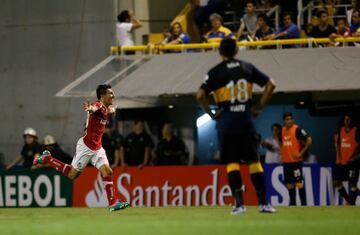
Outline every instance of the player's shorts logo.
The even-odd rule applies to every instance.
[[[82,163],[80,162],[77,163],[78,168],[81,168],[82,167]]]

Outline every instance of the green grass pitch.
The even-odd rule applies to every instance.
[[[50,235],[62,234],[67,235],[79,235],[83,234],[90,235],[114,235],[118,234],[125,235],[139,234],[144,235],[159,235],[166,234],[175,235],[182,234],[186,235],[193,234],[201,235],[218,234],[230,235],[235,234],[239,235],[252,234],[281,235],[279,234],[303,235],[316,234],[323,235],[336,234],[347,235],[360,235],[360,207],[338,206],[334,207],[278,207],[278,214],[261,214],[257,212],[257,207],[247,207],[248,210],[246,214],[233,216],[229,214],[230,207],[158,208],[129,208],[125,210],[111,213],[106,209],[102,208],[91,209],[87,208],[48,208],[0,209],[0,235],[6,235],[10,234],[19,235],[23,234]]]

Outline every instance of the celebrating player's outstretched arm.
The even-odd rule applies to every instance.
[[[89,101],[87,101],[83,103],[83,107],[86,112],[92,113],[96,111],[97,109],[96,107],[92,105]]]

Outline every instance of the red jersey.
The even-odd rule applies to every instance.
[[[96,107],[96,111],[92,112],[93,113],[88,113],[85,132],[84,135],[83,140],[86,146],[90,148],[91,150],[95,151],[101,148],[102,146],[102,136],[104,132],[105,126],[109,117],[111,112],[109,108],[103,105],[100,101],[96,101],[96,102],[92,104],[92,105]]]

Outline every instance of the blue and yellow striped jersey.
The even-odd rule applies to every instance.
[[[212,30],[205,34],[205,39],[206,37],[207,42],[211,43],[214,42],[219,42],[226,37],[230,37],[234,39],[235,39],[235,35],[233,34],[231,30],[223,26],[221,26],[218,30],[214,31],[215,30]]]
[[[225,109],[217,120],[217,129],[223,133],[246,134],[251,133],[255,131],[251,109],[252,107],[252,98],[253,84],[256,84],[263,88],[270,78],[259,70],[252,64],[244,61],[234,59],[229,61],[224,61],[210,70],[207,75],[206,80],[201,87],[205,92],[208,95],[212,94],[219,108]]]

